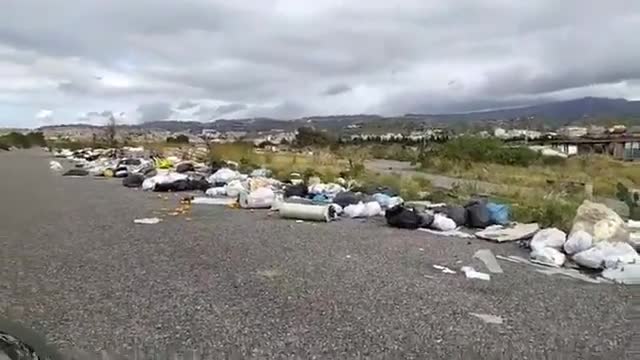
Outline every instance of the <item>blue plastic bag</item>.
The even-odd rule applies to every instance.
[[[509,213],[510,211],[508,206],[503,204],[493,203],[490,202],[486,205],[490,215],[490,219],[492,223],[501,225],[505,225],[509,223]]]

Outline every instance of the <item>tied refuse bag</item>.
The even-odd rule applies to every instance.
[[[509,208],[507,205],[489,202],[486,206],[489,212],[490,220],[492,224],[505,225],[509,223]]]
[[[123,178],[122,182],[123,186],[131,188],[134,188],[141,187],[145,179],[143,175],[139,174],[129,174],[127,177]]]
[[[226,196],[227,192],[226,191],[226,187],[213,187],[206,190],[205,194],[210,197],[222,196]]]
[[[452,205],[453,206],[447,206],[444,210],[444,212],[448,218],[452,219],[456,224],[458,226],[462,226],[466,225],[467,221],[467,211],[464,207]]]
[[[564,245],[565,252],[569,255],[573,255],[581,252],[587,250],[592,247],[593,240],[591,235],[584,231],[580,230],[570,234],[567,240]]]
[[[346,208],[350,205],[354,205],[359,203],[362,201],[361,197],[352,192],[348,191],[344,191],[346,192],[341,192],[337,194],[336,195],[333,199],[333,203],[340,205],[342,208]]]
[[[453,220],[442,214],[434,214],[433,221],[430,226],[433,229],[443,231],[448,231],[456,229],[456,224]]]
[[[308,193],[308,189],[307,186],[302,183],[298,184],[291,185],[285,188],[285,198],[287,198],[295,196],[303,198],[307,197]]]
[[[490,213],[485,202],[481,201],[473,201],[468,204],[464,207],[467,211],[467,226],[474,228],[485,228],[491,224]]]
[[[555,248],[547,247],[537,248],[532,251],[530,255],[531,260],[537,263],[544,265],[558,267],[562,266],[566,260],[565,255]]]
[[[388,225],[398,228],[411,229],[416,229],[420,227],[423,221],[422,217],[413,209],[408,209],[400,205],[399,205],[389,209],[385,212],[385,217],[387,221]]]
[[[378,202],[383,209],[387,209],[401,204],[405,201],[403,199],[397,196],[389,196],[388,194],[384,193],[376,193],[372,195],[372,197],[376,202]]]
[[[609,242],[628,242],[630,238],[628,227],[624,220],[616,213],[605,205],[585,200],[579,208],[578,207],[571,232],[582,230],[588,233],[592,236],[594,244],[604,241]]]
[[[265,188],[263,187],[249,193],[244,191],[240,193],[239,197],[239,201],[240,207],[248,209],[259,209],[270,208],[274,202],[275,196],[274,192],[269,188]]]
[[[640,257],[633,247],[627,243],[617,242],[600,242],[591,248],[576,254],[573,256],[573,260],[578,264],[582,266],[594,269],[613,268],[617,267],[620,264],[625,264],[640,263]]]
[[[353,205],[349,205],[344,208],[343,211],[345,215],[351,218],[355,218],[368,217],[376,216],[381,214],[382,210],[379,203],[374,201],[365,204],[361,202],[357,204]]]
[[[213,173],[210,177],[209,175],[208,181],[213,184],[223,184],[221,185],[227,184],[233,180],[239,177],[241,175],[236,171],[232,170],[228,168],[222,168]]]
[[[547,228],[539,231],[535,234],[530,243],[531,250],[539,250],[548,247],[558,250],[562,249],[565,243],[566,239],[566,234],[562,231],[556,228]]]
[[[227,196],[235,198],[239,196],[241,192],[245,192],[248,190],[247,189],[240,180],[232,180],[225,187]]]
[[[143,190],[154,190],[157,184],[167,184],[182,180],[187,180],[188,176],[184,174],[172,173],[162,173],[164,174],[159,174],[149,178],[145,179],[142,185]]]
[[[189,172],[191,171],[195,171],[195,167],[194,167],[193,163],[187,162],[183,162],[185,163],[181,163],[176,166],[176,172],[181,173]]]

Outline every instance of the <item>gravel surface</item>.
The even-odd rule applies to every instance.
[[[174,194],[162,195],[123,188],[116,179],[65,178],[48,170],[49,155],[35,150],[0,154],[2,214],[0,221],[0,239],[3,249],[0,264],[0,301],[6,313],[43,334],[59,348],[72,347],[92,351],[142,345],[159,349],[202,349],[206,356],[245,358],[504,358],[623,358],[631,340],[632,328],[627,319],[632,303],[631,289],[617,285],[595,284],[537,273],[530,266],[500,261],[505,274],[492,274],[491,282],[467,280],[462,274],[444,274],[431,266],[438,263],[457,270],[464,265],[474,265],[478,271],[487,271],[471,257],[476,250],[486,248],[503,255],[522,254],[515,244],[494,244],[486,241],[439,237],[422,232],[388,228],[382,220],[345,220],[327,224],[283,220],[264,211],[233,210],[215,206],[194,206],[189,215],[167,216],[167,210],[177,207],[180,197]],[[165,221],[155,225],[136,225],[134,218],[161,216]],[[471,312],[501,317],[502,324],[486,323]]]

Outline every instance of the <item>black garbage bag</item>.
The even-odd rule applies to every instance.
[[[474,228],[485,228],[491,224],[490,213],[487,207],[485,202],[481,201],[473,201],[468,204],[465,207],[467,211],[467,221],[466,226]]]
[[[205,179],[201,178],[199,179],[189,179],[188,181],[188,185],[189,191],[199,190],[201,191],[205,191],[211,187],[211,184]]]
[[[362,197],[350,191],[339,192],[334,198],[332,202],[344,208],[350,205],[358,204],[361,200],[362,202]]]
[[[141,165],[141,160],[136,158],[126,158],[128,159],[123,159],[118,162],[118,167],[122,166],[126,166],[130,165],[137,166]]]
[[[85,169],[73,168],[61,175],[64,176],[86,176],[90,173]]]
[[[434,215],[430,213],[424,212],[419,214],[422,220],[420,226],[422,228],[429,228],[432,224],[434,220]]]
[[[151,168],[146,169],[143,171],[143,175],[146,177],[152,177],[156,175],[157,175],[157,170],[155,168],[151,167]]]
[[[420,214],[413,209],[409,209],[399,205],[389,209],[385,213],[385,217],[389,226],[400,228],[409,229],[416,229],[420,227],[424,220]]]
[[[181,173],[183,173],[191,171],[195,171],[195,168],[193,164],[191,163],[180,163],[182,164],[178,164],[176,168],[176,172]]]
[[[143,182],[145,178],[144,175],[138,174],[129,174],[127,177],[123,178],[122,182],[123,186],[132,188],[141,187]]]
[[[308,193],[308,189],[306,185],[304,184],[299,184],[295,185],[291,185],[287,187],[286,187],[284,195],[285,195],[285,198],[293,196],[306,197],[307,197]]]
[[[467,211],[464,207],[455,205],[451,205],[444,208],[444,214],[455,222],[457,226],[465,226],[467,223],[467,217],[468,219]]]
[[[177,180],[173,182],[169,183],[160,183],[156,184],[153,191],[158,192],[172,192],[187,191],[189,188],[189,179],[183,179],[181,180]]]

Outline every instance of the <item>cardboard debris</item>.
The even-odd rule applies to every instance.
[[[500,243],[505,242],[509,242],[527,239],[532,237],[539,229],[538,223],[524,224],[519,223],[511,227],[495,226],[491,226],[481,231],[475,233],[475,236],[481,239],[492,241]]]

